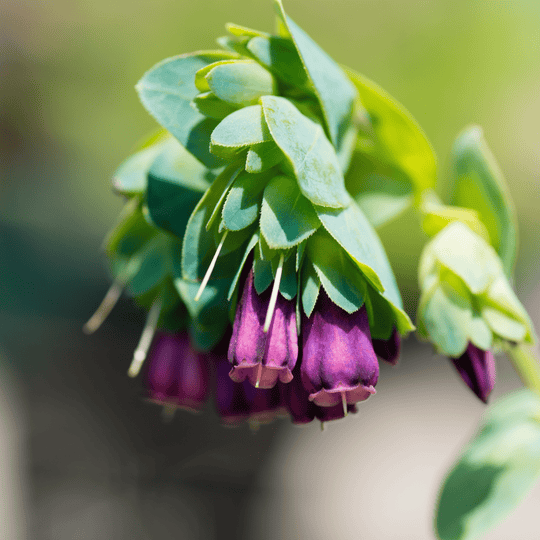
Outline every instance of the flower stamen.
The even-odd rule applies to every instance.
[[[112,284],[105,296],[93,315],[91,317],[83,326],[83,332],[86,334],[92,334],[98,329],[108,316],[118,301],[122,293],[125,286],[124,280],[117,278]]]
[[[346,394],[345,392],[341,392],[341,394],[343,409],[344,416],[345,418],[348,414],[348,410],[346,398]]]
[[[162,305],[162,300],[159,296],[153,303],[151,307],[140,339],[137,348],[135,349],[132,362],[128,370],[128,377],[136,377],[139,373],[142,366],[145,360],[156,330]]]
[[[199,301],[207,285],[215,266],[217,259],[225,241],[229,231],[227,229],[223,235],[210,264],[205,275],[198,291],[195,297],[195,301]]]
[[[282,275],[284,260],[284,252],[281,252],[280,258],[274,281],[273,287],[263,330],[266,334],[270,327],[272,320],[276,304],[279,287]]]

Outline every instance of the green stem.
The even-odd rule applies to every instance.
[[[522,345],[513,346],[509,345],[504,349],[525,386],[539,395],[540,395],[540,363],[530,348]]]

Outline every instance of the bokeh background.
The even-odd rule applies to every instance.
[[[90,338],[80,330],[109,285],[100,243],[122,205],[108,184],[113,170],[154,123],[138,102],[133,84],[157,61],[179,53],[212,47],[228,21],[270,31],[274,30],[271,0],[93,0],[0,0],[0,171],[0,538],[48,540],[95,539],[247,539],[426,540],[434,538],[430,525],[440,479],[474,429],[484,408],[459,380],[447,362],[410,338],[398,368],[382,370],[377,396],[361,405],[359,415],[331,425],[322,433],[317,425],[297,429],[282,421],[252,433],[248,428],[222,429],[211,409],[201,415],[178,414],[170,424],[161,422],[159,410],[140,401],[140,388],[125,375],[145,317],[124,299],[102,329]],[[447,174],[449,149],[456,134],[469,123],[479,123],[505,174],[519,213],[521,245],[515,285],[538,328],[540,321],[539,251],[540,235],[540,1],[531,0],[287,0],[285,6],[291,16],[337,60],[366,74],[406,105],[425,130],[439,156],[441,181]],[[412,213],[381,230],[409,311],[413,314],[417,292],[415,273],[419,248],[425,240]],[[537,487],[508,521],[485,538],[527,540],[538,537],[537,511],[540,495]],[[520,385],[504,358],[498,359],[499,379],[493,398]]]

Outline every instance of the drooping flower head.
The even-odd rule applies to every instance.
[[[186,332],[172,334],[159,331],[156,335],[147,360],[144,378],[144,385],[147,398],[151,401],[169,407],[177,407],[195,411],[201,411],[209,397],[210,387],[209,383],[211,366],[208,356],[202,353],[197,353],[190,344],[189,337]]]
[[[369,201],[378,198],[379,184],[371,176],[404,182],[411,194],[421,185],[429,186],[434,178],[434,160],[424,135],[407,114],[369,81],[351,71],[345,72],[290,19],[277,1],[279,35],[274,36],[235,25],[228,25],[229,36],[218,40],[221,50],[196,52],[165,59],[147,72],[136,87],[142,103],[164,129],[121,166],[114,179],[115,189],[133,200],[137,217],[119,224],[108,252],[116,267],[129,269],[131,288],[143,307],[158,306],[150,318],[154,329],[167,326],[163,313],[172,313],[171,304],[182,307],[180,327],[189,329],[190,343],[183,343],[194,366],[201,351],[213,351],[233,323],[227,359],[220,353],[214,363],[217,408],[225,423],[264,422],[286,408],[296,423],[341,418],[372,394],[378,377],[378,356],[393,364],[398,360],[401,337],[414,328],[405,311],[385,250],[373,227],[396,216],[400,210],[375,208]],[[171,401],[173,369],[164,356],[162,364],[150,362],[152,394]],[[145,356],[149,342],[146,330],[136,353],[135,375]],[[406,164],[417,161],[423,155],[422,178]],[[398,118],[389,131],[387,120]]]
[[[486,404],[489,395],[493,389],[495,383],[496,373],[495,363],[493,355],[490,351],[483,350],[470,343],[469,343],[466,350],[463,355],[458,358],[452,358],[452,362],[463,380],[482,401]]]
[[[301,371],[302,382],[310,394],[309,399],[319,406],[329,407],[343,403],[352,404],[365,400],[374,393],[379,374],[379,364],[372,345],[367,314],[365,307],[352,314],[348,314],[332,302],[322,290],[312,316],[304,319],[302,331],[303,343]]]
[[[485,239],[463,223],[455,221],[442,229],[425,247],[419,264],[419,279],[422,292],[418,310],[418,329],[421,336],[430,340],[438,351],[450,358],[465,382],[482,401],[486,401],[495,383],[495,365],[490,349],[505,343],[532,343],[534,338],[532,325],[527,314],[514,293],[505,274],[501,260],[494,249]]]
[[[247,277],[236,313],[228,354],[229,362],[233,365],[230,375],[235,382],[241,382],[247,379],[258,388],[272,388],[278,379],[285,384],[293,379],[292,373],[298,357],[298,346],[295,309],[294,303],[278,295],[272,320],[267,332],[264,331],[264,324],[270,299],[270,290],[258,295],[253,282],[253,271],[251,270]]]

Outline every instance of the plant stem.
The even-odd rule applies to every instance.
[[[539,395],[540,395],[540,363],[530,348],[522,345],[513,346],[509,345],[504,349],[525,386]]]

